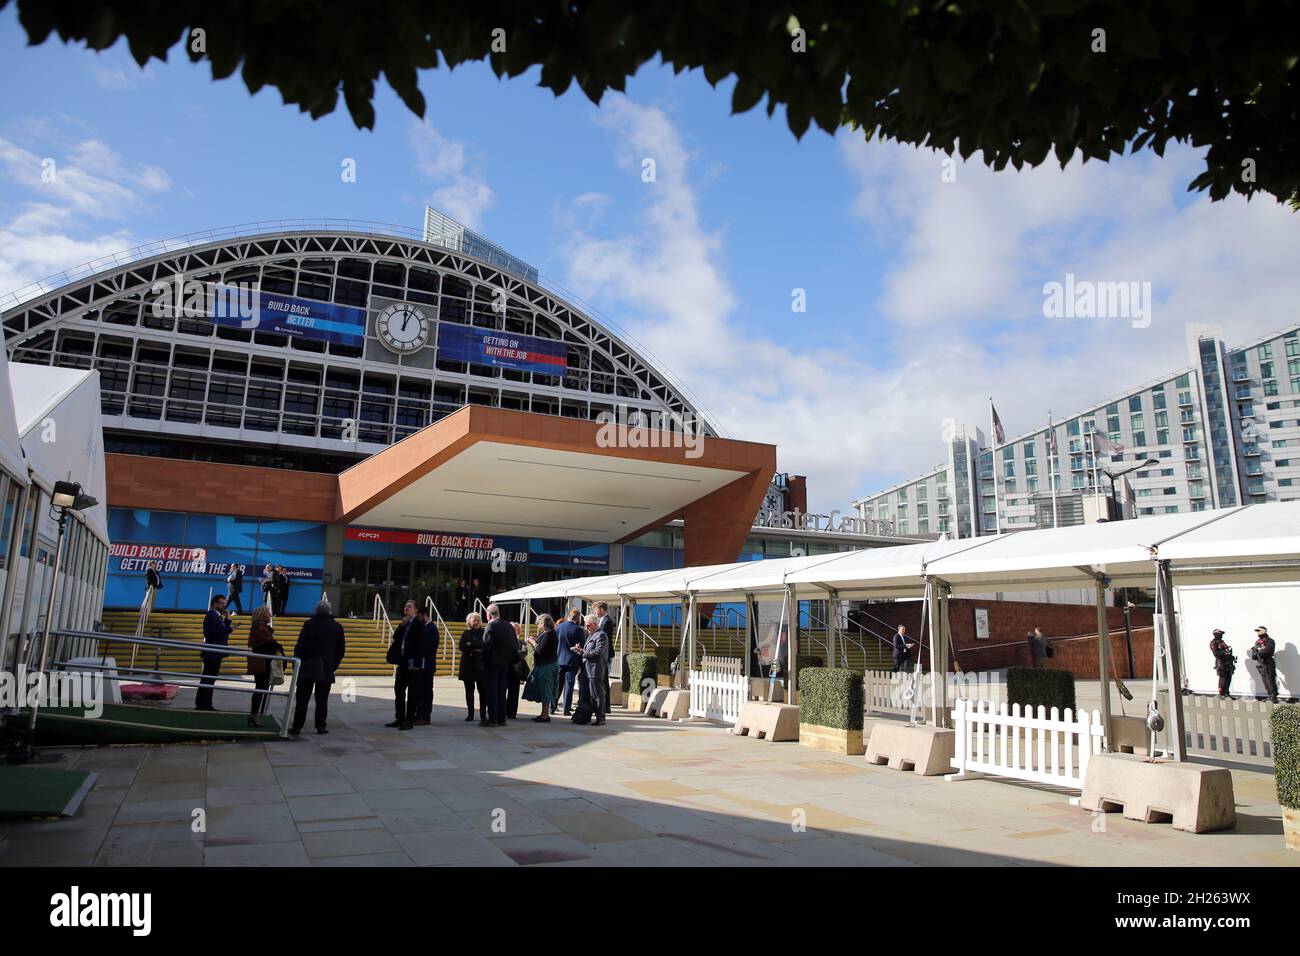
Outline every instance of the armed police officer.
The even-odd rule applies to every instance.
[[[1250,658],[1256,662],[1269,700],[1274,703],[1278,703],[1278,692],[1276,679],[1275,642],[1268,633],[1266,627],[1261,626],[1256,628],[1257,639],[1249,653]]]
[[[1219,697],[1229,697],[1230,687],[1235,670],[1237,659],[1230,646],[1224,639],[1224,630],[1215,628],[1210,646],[1215,662],[1214,666],[1218,675]]]

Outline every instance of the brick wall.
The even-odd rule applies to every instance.
[[[1035,602],[951,599],[948,606],[955,656],[964,670],[977,671],[1033,664],[1025,637],[1037,625],[1053,642],[1055,656],[1048,661],[1049,669],[1071,669],[1079,679],[1097,678],[1096,611],[1094,606]],[[875,617],[887,623],[888,629],[877,621],[867,624],[871,629],[888,637],[899,624],[906,624],[912,637],[918,635],[922,610],[920,602],[871,604],[866,608]],[[1134,654],[1138,677],[1150,676],[1152,648],[1152,612],[1147,609],[1133,609],[1132,616],[1134,631]],[[1115,673],[1124,678],[1128,675],[1123,609],[1109,606],[1107,616]],[[988,609],[990,638],[986,640],[975,639],[975,609]]]

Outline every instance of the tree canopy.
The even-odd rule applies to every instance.
[[[391,0],[379,4],[330,0],[16,0],[19,20],[32,45],[52,36],[104,50],[124,36],[132,56],[142,66],[179,46],[193,62],[208,61],[215,79],[239,72],[250,92],[269,86],[314,118],[330,114],[342,98],[357,127],[373,127],[376,84],[383,77],[411,111],[422,117],[431,110],[418,86],[419,70],[486,60],[499,77],[514,77],[539,66],[540,84],[559,95],[575,84],[596,104],[656,56],[677,71],[699,68],[714,86],[733,76],[732,112],[784,106],[788,128],[799,138],[813,125],[831,133],[847,124],[864,134],[979,158],[994,168],[1036,166],[1053,156],[1063,165],[1076,155],[1104,161],[1127,150],[1163,152],[1171,141],[1204,148],[1204,168],[1188,185],[1217,199],[1260,191],[1294,202],[1300,194],[1299,0],[856,0],[852,2],[735,0],[531,0]]]

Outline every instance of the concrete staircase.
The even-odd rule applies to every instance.
[[[391,676],[394,668],[385,662],[388,640],[387,630],[369,619],[339,618],[345,630],[347,647],[345,659],[337,674],[344,676]],[[197,612],[172,612],[154,611],[147,623],[144,636],[201,644],[203,615]],[[164,647],[159,652],[159,669],[192,672],[199,668],[198,652]],[[116,634],[134,635],[139,613],[134,610],[105,610],[102,620],[106,628]],[[283,615],[275,620],[276,637],[290,655],[306,616]],[[452,653],[463,631],[463,623],[448,624],[451,633],[441,635],[438,674],[452,674]],[[231,637],[231,645],[247,648],[249,616],[237,616],[235,629]],[[124,667],[131,659],[133,645],[108,640],[108,652]],[[221,674],[241,675],[245,667],[244,658],[228,657],[223,660]],[[155,648],[140,646],[135,660],[137,667],[153,667]]]

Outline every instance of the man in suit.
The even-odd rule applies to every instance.
[[[554,709],[559,710],[561,695],[563,700],[563,714],[567,716],[571,715],[572,696],[575,685],[579,688],[580,699],[585,696],[582,691],[583,669],[580,650],[586,639],[586,633],[582,623],[582,613],[576,608],[570,611],[568,618],[559,625],[556,630],[559,645],[558,668],[562,678],[562,689],[557,682],[557,698]],[[571,649],[576,646],[580,649],[577,653]]]
[[[296,688],[294,717],[289,732],[293,737],[299,735],[305,722],[309,702],[313,693],[316,697],[315,726],[318,734],[327,734],[328,695],[337,669],[344,657],[346,649],[344,628],[333,617],[330,601],[323,599],[316,605],[314,613],[302,626],[292,655],[301,661]]]
[[[600,628],[605,635],[607,647],[606,656],[606,672],[609,673],[616,647],[616,625],[609,613],[608,603],[602,600],[595,603],[594,610],[598,616]],[[612,703],[607,693],[605,704],[605,714],[611,713]]]
[[[600,628],[598,615],[593,613],[587,615],[585,621],[588,636],[583,646],[582,656],[593,707],[593,723],[598,726],[605,724],[609,694],[608,675],[608,635]]]
[[[893,665],[892,672],[908,671],[910,663],[910,650],[916,646],[909,638],[906,625],[900,625],[892,639],[891,645]]]
[[[147,564],[146,579],[146,583],[147,587],[156,591],[162,588],[162,581],[158,569],[157,563],[152,561]]]
[[[213,595],[203,622],[204,645],[228,646],[233,626],[226,611],[226,601],[224,595]],[[218,651],[208,652],[201,652],[202,670],[201,687],[196,691],[195,710],[212,711],[213,686],[225,654]]]
[[[418,622],[417,607],[414,601],[408,600],[403,607],[403,619],[395,631],[388,652],[388,661],[395,666],[394,681],[395,720],[384,726],[401,730],[412,729],[419,701],[424,655],[422,644],[423,628]]]
[[[481,665],[484,678],[484,689],[488,702],[488,719],[479,725],[483,726],[506,726],[506,707],[508,671],[518,654],[518,640],[513,626],[501,618],[499,608],[495,603],[487,607],[488,623],[484,638],[483,656]]]
[[[286,610],[290,584],[290,581],[283,566],[277,566],[275,571],[276,593],[278,600],[278,608],[274,613],[278,616],[284,614]]]
[[[430,725],[438,652],[440,644],[440,632],[426,605],[419,608],[416,617],[419,626],[423,628],[422,638],[423,664],[420,675],[421,681],[419,701],[416,708],[414,725]]]

